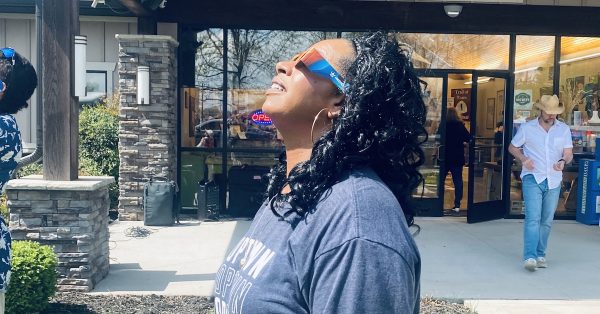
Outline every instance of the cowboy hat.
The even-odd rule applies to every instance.
[[[547,114],[561,114],[564,112],[565,108],[563,104],[559,102],[559,98],[555,95],[549,96],[551,95],[542,95],[540,100],[536,103],[536,107],[541,110],[545,112]]]

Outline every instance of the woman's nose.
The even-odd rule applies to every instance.
[[[293,67],[294,62],[290,61],[281,61],[276,64],[276,74],[282,73],[283,74],[288,75],[290,74]]]

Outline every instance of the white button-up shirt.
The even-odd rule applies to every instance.
[[[534,169],[530,170],[523,166],[521,174],[521,178],[528,174],[532,174],[538,184],[548,179],[548,188],[551,189],[559,187],[562,180],[562,171],[557,171],[553,169],[553,165],[559,161],[563,156],[564,148],[573,148],[571,133],[569,127],[561,121],[555,120],[555,123],[550,128],[548,132],[539,124],[538,117],[521,125],[511,142],[512,146],[519,147],[523,146],[523,154],[534,162]]]

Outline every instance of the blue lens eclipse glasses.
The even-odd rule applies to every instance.
[[[5,59],[11,60],[11,61],[14,66],[14,59],[15,53],[16,53],[14,48],[10,47],[6,47],[1,49],[0,50],[1,54],[0,58]]]
[[[14,63],[15,49],[11,47],[7,47],[0,49],[1,55],[0,54],[0,59],[4,59],[11,60],[11,61],[14,66]],[[0,81],[0,93],[2,93],[5,91],[6,85],[1,79]]]

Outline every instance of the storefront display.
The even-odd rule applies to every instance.
[[[445,141],[442,127],[445,108],[456,107],[469,131],[476,136],[472,153],[472,176],[464,175],[465,179],[473,180],[472,205],[501,200],[508,216],[521,216],[523,207],[520,179],[520,165],[508,155],[510,183],[503,183],[504,131],[510,140],[522,123],[538,117],[539,112],[534,105],[542,95],[558,93],[567,110],[560,118],[572,128],[575,161],[565,169],[557,217],[575,217],[577,193],[578,160],[587,156],[595,150],[593,138],[600,134],[600,118],[597,127],[595,116],[600,104],[600,51],[600,38],[591,38],[515,35],[514,82],[508,81],[510,35],[485,35],[406,33],[392,34],[413,52],[412,60],[416,68],[420,69],[424,83],[423,98],[428,110],[426,125],[428,140],[423,144],[426,160],[421,169],[425,182],[414,191],[413,198],[428,202],[442,198],[440,206],[444,206],[444,197],[451,185],[450,176],[440,182],[440,149]],[[195,156],[202,169],[187,162],[181,165],[182,179],[196,181],[193,188],[183,188],[182,205],[190,206],[198,179],[219,182],[222,211],[235,204],[237,189],[243,182],[230,186],[237,167],[261,167],[263,173],[274,164],[285,146],[270,118],[261,111],[265,88],[270,82],[276,61],[285,60],[316,40],[339,37],[353,38],[361,33],[295,32],[291,31],[206,29],[195,33],[201,44],[196,53],[196,86],[183,89],[181,105],[181,147],[187,149],[181,156]],[[511,108],[509,129],[504,129],[506,108]],[[418,210],[425,215],[436,215],[427,205]],[[559,61],[554,59],[557,40],[561,40]],[[275,49],[280,42],[286,42],[285,49]],[[247,48],[250,55],[243,57],[241,48]],[[470,113],[477,105],[475,117]],[[432,75],[438,69],[446,72]],[[465,209],[468,192],[465,188]],[[230,53],[224,58],[224,49]]]

